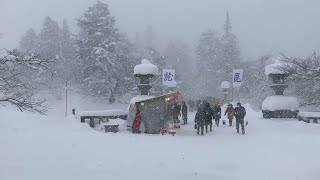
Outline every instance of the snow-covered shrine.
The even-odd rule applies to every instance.
[[[265,74],[268,78],[272,80],[272,85],[270,85],[270,88],[274,90],[275,94],[274,96],[270,96],[265,99],[262,104],[262,109],[263,117],[266,118],[297,118],[297,116],[299,112],[299,102],[297,98],[296,97],[288,96],[284,96],[284,91],[288,86],[285,82],[285,78],[289,76],[290,75],[281,70],[287,64],[285,64],[278,60],[276,60],[274,64],[271,64],[265,67]]]
[[[166,94],[159,96],[152,96],[149,91],[152,87],[150,80],[158,75],[158,67],[149,62],[148,60],[144,59],[140,64],[134,67],[134,76],[139,78],[139,84],[136,86],[139,88],[141,95],[132,98],[128,109],[127,128],[128,131],[132,131],[137,117],[138,115],[140,118],[141,124],[139,127],[139,132],[151,134],[159,134],[162,129],[168,129],[168,125],[172,119],[171,117],[173,105],[182,104],[182,98],[179,92],[174,92]]]

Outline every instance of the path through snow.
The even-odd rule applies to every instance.
[[[235,133],[235,127],[214,127],[214,132],[201,136],[196,136],[191,119],[188,126],[183,126],[176,136],[146,135],[136,135],[126,132],[115,134],[107,134],[92,130],[89,126],[70,119],[57,118],[53,116],[46,117],[6,110],[8,111],[0,111],[1,116],[0,127],[0,178],[8,180],[66,180],[75,179],[79,180],[98,179],[131,179],[148,180],[179,179],[188,180],[194,179],[249,180],[300,180],[320,180],[319,164],[320,160],[320,126],[291,120],[267,120],[261,119],[261,114],[249,110],[248,115],[249,125],[246,130],[247,135],[240,135]]]

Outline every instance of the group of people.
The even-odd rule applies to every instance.
[[[221,117],[221,108],[219,104],[216,104],[212,109],[209,103],[206,103],[204,108],[203,109],[200,105],[198,108],[195,117],[195,129],[197,129],[197,134],[200,135],[198,134],[204,135],[204,128],[207,134],[208,132],[208,128],[211,132],[212,131],[212,127],[213,119],[214,119],[217,126],[219,126]],[[229,121],[229,126],[232,126],[232,123],[235,116],[236,122],[236,129],[238,134],[239,132],[239,126],[241,125],[242,134],[246,134],[245,133],[244,117],[246,116],[246,112],[245,108],[240,104],[242,103],[237,103],[237,107],[235,109],[232,104],[228,104],[228,106],[224,114],[226,117],[226,114]]]

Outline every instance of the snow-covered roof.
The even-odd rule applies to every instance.
[[[267,76],[271,74],[284,74],[286,73],[282,71],[281,68],[282,67],[286,65],[282,62],[281,61],[279,58],[276,58],[275,61],[275,63],[268,65],[265,67],[265,75]]]
[[[223,81],[221,85],[221,88],[226,89],[230,88],[230,82],[226,81]]]
[[[286,110],[295,111],[299,109],[299,102],[297,98],[290,96],[286,96],[279,95],[275,96],[270,96],[265,99],[262,104],[262,110],[272,111],[279,110]]]
[[[80,114],[80,116],[115,116],[124,115],[126,114],[125,111],[121,110],[105,110],[103,111],[82,111]]]
[[[155,96],[140,95],[140,96],[133,97],[130,102],[130,104],[134,104],[134,103],[146,100],[154,98]]]
[[[141,62],[141,64],[135,66],[134,69],[134,75],[138,74],[145,75],[150,74],[154,75],[158,75],[158,67],[151,63],[146,59],[143,59]]]

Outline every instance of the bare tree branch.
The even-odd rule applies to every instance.
[[[300,104],[307,106],[308,105],[320,105],[320,99],[319,95],[320,91],[320,55],[319,57],[315,51],[309,56],[305,58],[297,57],[289,57],[282,54],[281,63],[283,64],[278,69],[290,75],[288,79],[292,84],[294,93],[299,96],[304,101]]]
[[[54,61],[53,60],[41,59],[38,55],[28,54],[22,54],[16,50],[12,50],[0,55],[0,103],[3,104],[7,103],[15,106],[21,111],[28,111],[45,114],[48,108],[43,105],[46,100],[34,98],[38,91],[38,89],[34,87],[28,80],[32,75],[29,73],[34,73],[48,69],[48,64]]]

